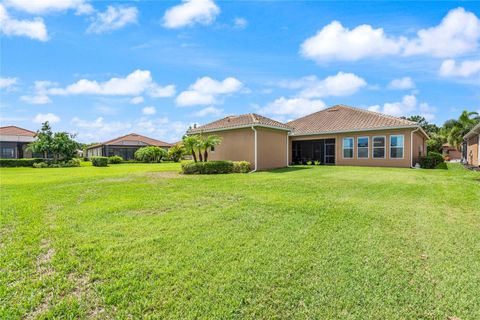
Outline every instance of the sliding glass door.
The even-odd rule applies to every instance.
[[[310,161],[318,161],[322,164],[335,164],[335,139],[319,139],[317,140],[293,141],[292,144],[293,162],[296,164],[306,164]]]

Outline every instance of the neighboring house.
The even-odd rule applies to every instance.
[[[5,126],[0,128],[0,158],[23,158],[42,157],[42,155],[33,155],[31,151],[27,150],[28,144],[35,141],[36,132],[25,129],[15,126]]]
[[[190,129],[186,134],[200,134],[215,133],[223,138],[222,144],[213,149],[209,158],[213,160],[245,160],[251,162],[256,170],[283,167],[291,163],[297,164],[318,161],[322,164],[364,166],[411,167],[418,163],[420,157],[426,155],[426,143],[428,136],[416,122],[365,110],[342,105],[337,105],[284,124],[256,114],[250,114],[227,117],[208,124]]]
[[[480,122],[469,132],[463,137],[466,143],[466,160],[467,164],[474,166],[480,166]]]
[[[90,158],[93,156],[115,156],[113,155],[121,156],[125,160],[130,160],[134,159],[134,155],[135,151],[142,147],[149,146],[157,146],[168,150],[172,145],[168,143],[137,134],[133,133],[123,136],[95,145],[86,148],[86,157]]]
[[[462,158],[462,152],[457,149],[453,147],[452,147],[447,143],[446,143],[442,145],[442,155],[447,156],[449,157],[450,161],[461,160]]]

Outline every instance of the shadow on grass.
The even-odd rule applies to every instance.
[[[283,168],[269,170],[265,172],[274,173],[285,173],[298,171],[302,170],[306,170],[311,169],[311,167],[301,166],[293,166],[289,167]]]
[[[448,170],[448,168],[447,163],[444,162],[439,164],[434,168],[437,169]]]

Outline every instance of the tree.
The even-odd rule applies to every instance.
[[[186,151],[192,155],[194,162],[197,162],[197,158],[196,156],[195,149],[197,145],[198,141],[198,136],[194,135],[189,136],[185,135],[182,140],[184,148],[185,146]]]
[[[417,115],[412,115],[414,116],[406,117],[401,117],[407,120],[413,121],[418,123],[426,133],[430,136],[431,136],[438,133],[440,129],[437,125],[429,123],[423,116]]]
[[[185,153],[186,151],[182,143],[180,143],[171,147],[168,151],[168,156],[171,160],[175,162],[179,162],[182,157]]]
[[[217,135],[209,135],[203,139],[204,155],[204,161],[207,162],[208,160],[208,149],[214,147],[218,146],[221,143],[222,139]]]
[[[480,115],[476,112],[469,112],[465,109],[456,121],[456,119],[451,119],[446,121],[441,131],[449,145],[458,149],[461,144],[462,144],[464,135],[468,133],[474,126],[480,122]]]
[[[53,133],[49,123],[47,122],[43,123],[41,129],[37,131],[36,140],[30,144],[28,148],[34,153],[42,153],[46,159],[50,154],[55,161],[61,160],[67,160],[72,159],[75,155],[76,151],[79,147],[79,143],[73,140],[76,136],[65,132],[61,132]]]
[[[134,155],[136,160],[143,162],[146,162],[150,163],[157,162],[155,163],[161,162],[162,159],[167,157],[168,154],[167,151],[162,148],[155,146],[146,146],[148,147],[143,147],[138,149],[135,153]]]

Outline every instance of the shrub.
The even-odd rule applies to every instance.
[[[186,153],[184,146],[182,144],[178,144],[173,146],[168,150],[168,159],[175,162],[179,162],[184,154]]]
[[[0,167],[32,167],[34,163],[39,163],[44,161],[43,159],[37,158],[23,158],[21,159],[0,159]]]
[[[73,159],[61,161],[55,160],[45,160],[45,162],[35,163],[33,165],[34,168],[53,168],[74,167],[80,167],[80,160],[76,158],[73,158]]]
[[[322,163],[320,161],[316,160],[314,162],[315,165],[319,165]]]
[[[34,163],[33,166],[35,168],[47,168],[49,167],[47,163],[43,162],[38,162],[40,163]]]
[[[234,165],[232,161],[214,161],[202,162],[186,161],[181,164],[183,174],[218,174],[233,173]]]
[[[443,157],[440,153],[436,152],[430,152],[425,156],[420,158],[420,164],[421,168],[429,169],[433,169],[444,162],[444,158]]]
[[[148,147],[143,147],[137,150],[134,155],[136,160],[143,162],[151,163],[154,162],[159,162],[163,159],[167,157],[168,154],[167,151],[159,147],[155,146],[146,146]]]
[[[108,163],[111,164],[119,164],[123,162],[123,158],[120,156],[112,156],[108,157]]]
[[[91,158],[92,164],[93,166],[100,167],[107,167],[108,165],[108,159],[107,157],[95,156]]]
[[[234,173],[247,173],[251,171],[251,165],[249,162],[245,161],[234,161],[233,164],[234,165],[233,170]]]

